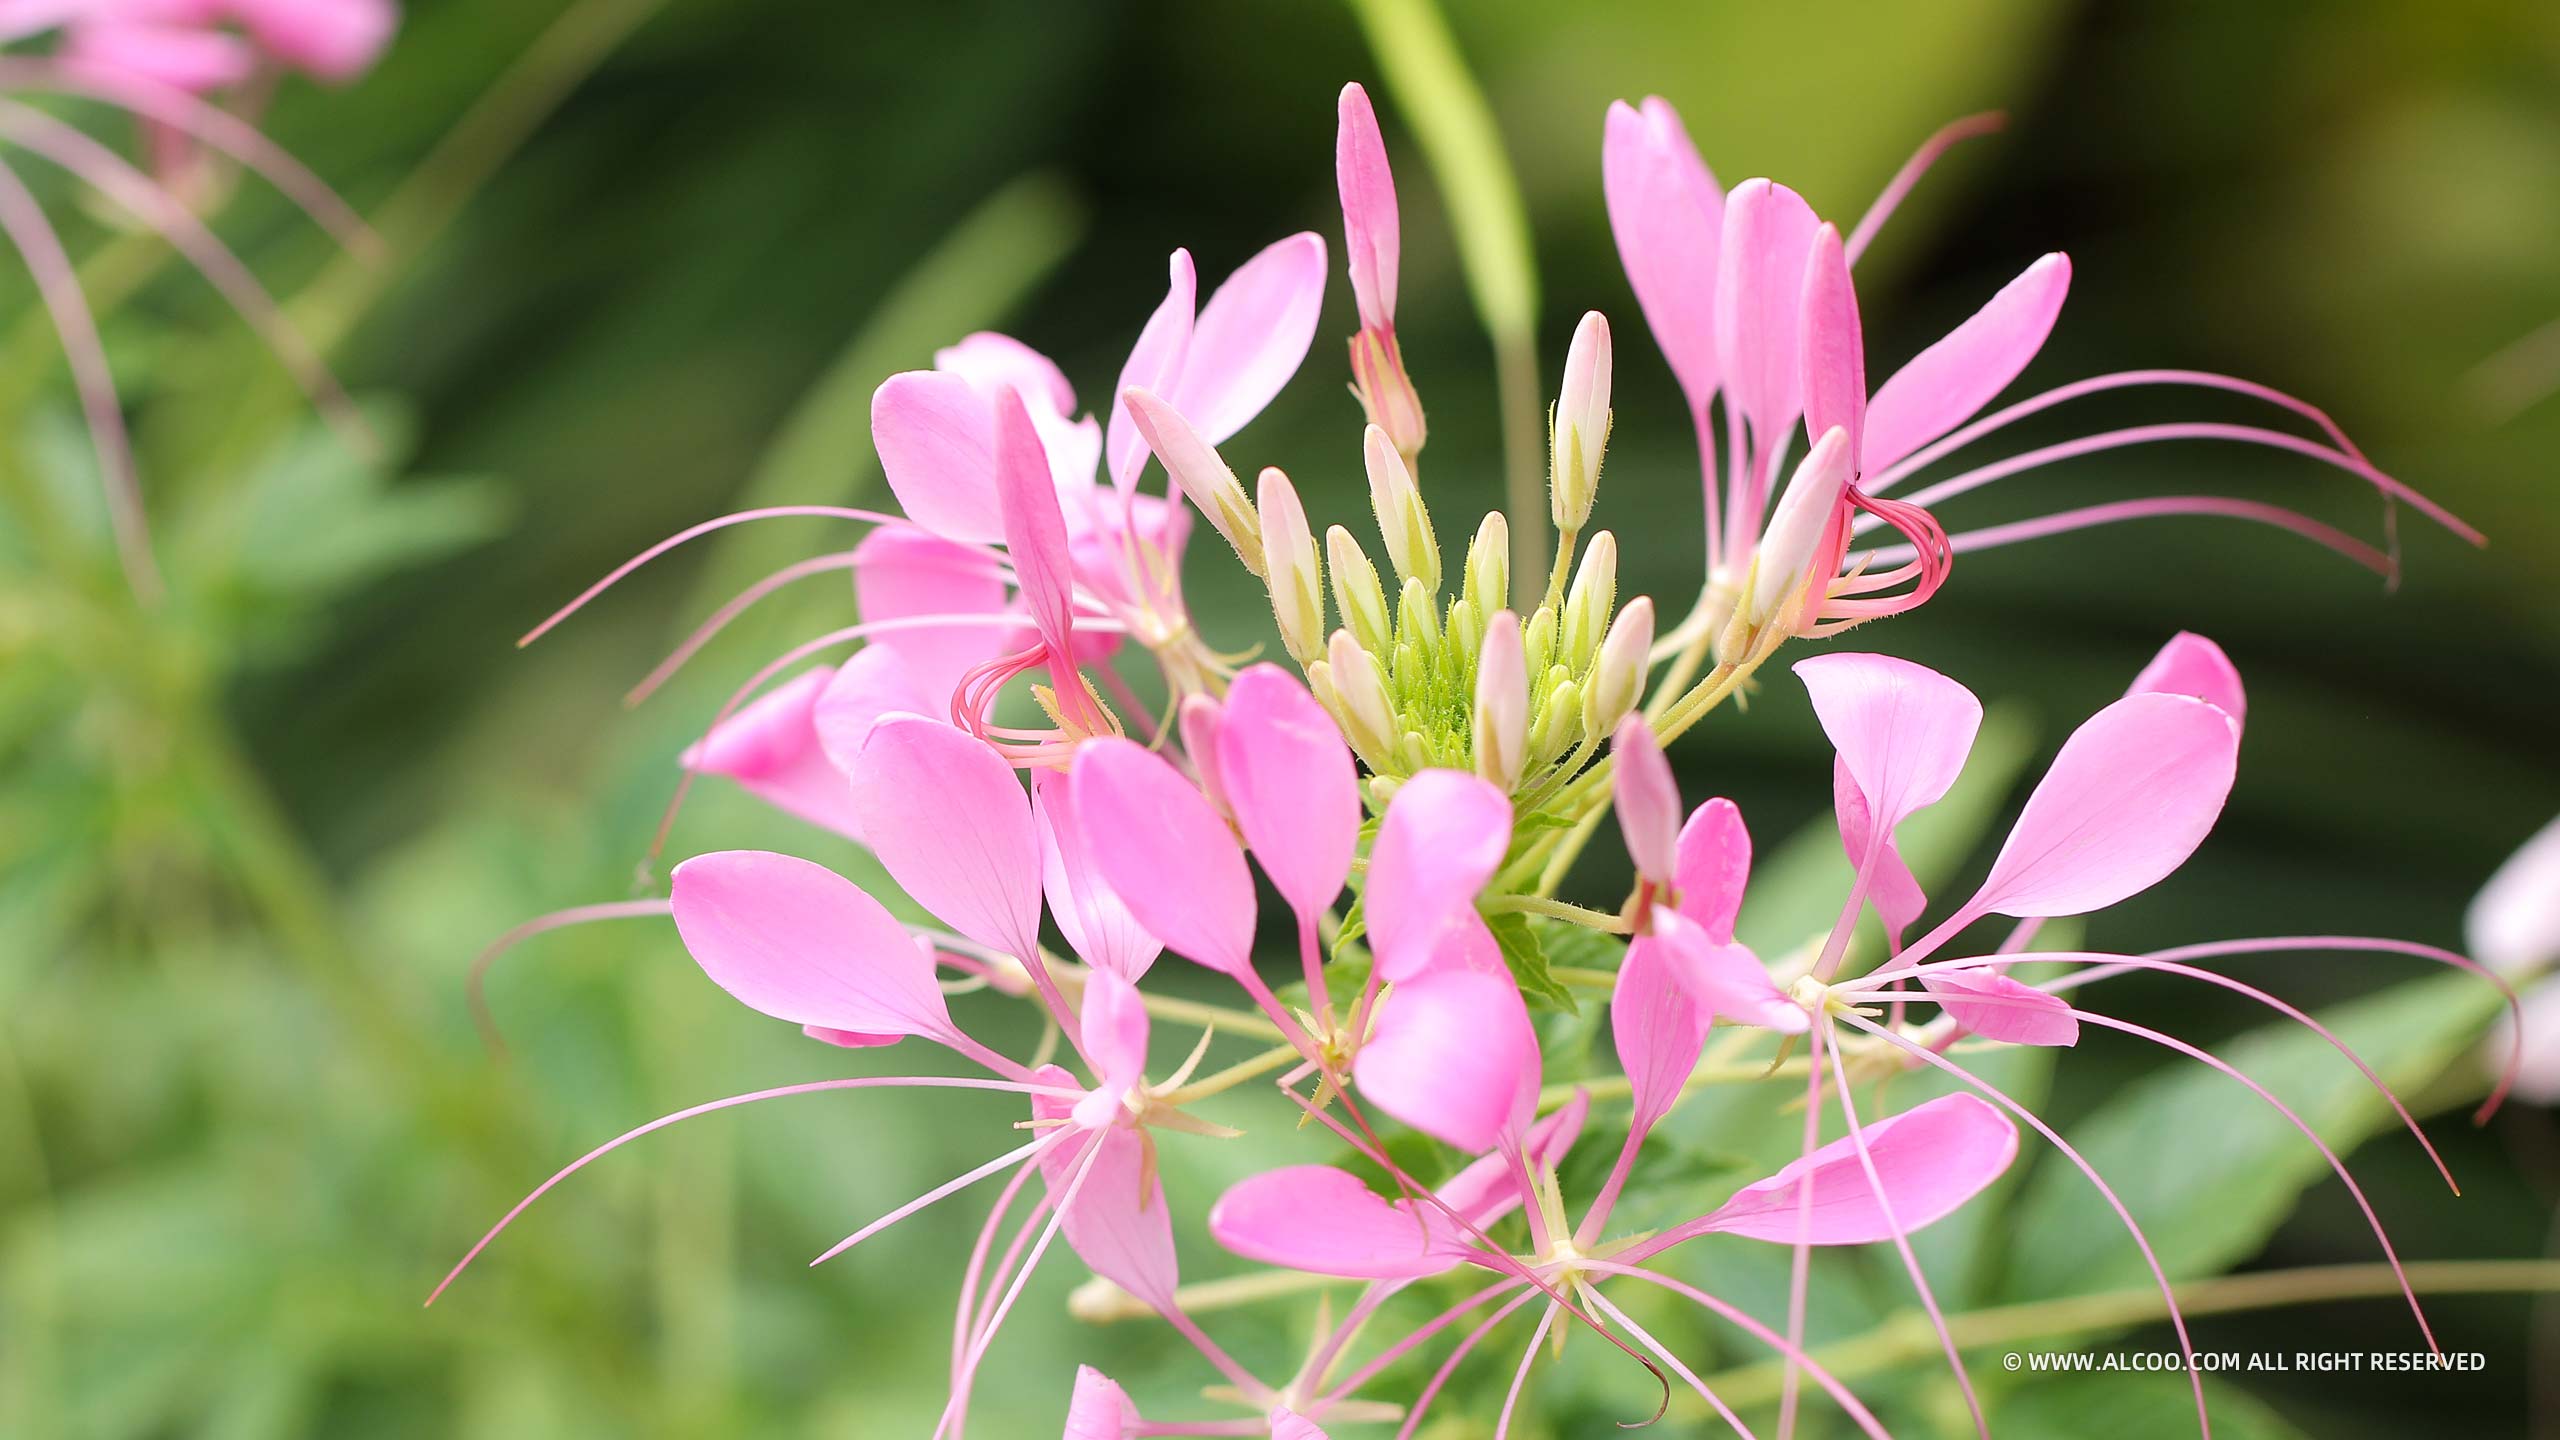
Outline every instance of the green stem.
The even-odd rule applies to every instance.
[[[1480,908],[1489,913],[1516,912],[1563,920],[1595,930],[1613,934],[1628,934],[1632,927],[1626,919],[1618,915],[1538,895],[1508,894],[1488,897]]]
[[[1470,295],[1493,344],[1504,443],[1506,508],[1511,522],[1513,592],[1521,596],[1544,570],[1543,417],[1536,354],[1537,284],[1526,212],[1489,105],[1470,73],[1445,20],[1430,0],[1349,0],[1389,89],[1412,126],[1442,192]]]

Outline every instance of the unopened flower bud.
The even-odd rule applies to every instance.
[[[1661,886],[1673,882],[1681,819],[1679,794],[1670,766],[1650,726],[1641,714],[1629,713],[1612,733],[1614,805],[1628,850],[1640,876]]]
[[[1527,672],[1533,677],[1544,676],[1552,662],[1556,646],[1556,622],[1554,612],[1542,604],[1523,625],[1523,648]]]
[[[1324,605],[1321,565],[1302,505],[1286,475],[1277,468],[1266,468],[1259,477],[1258,508],[1264,542],[1267,583],[1284,648],[1303,666],[1322,654]]]
[[[1562,755],[1581,735],[1582,689],[1575,680],[1565,679],[1553,685],[1531,728],[1529,763],[1532,769],[1550,764]]]
[[[1419,578],[1406,578],[1398,594],[1396,634],[1401,648],[1415,648],[1419,656],[1436,650],[1442,642],[1443,635],[1432,592],[1426,589]]]
[[[1219,727],[1223,717],[1221,703],[1207,694],[1195,693],[1185,698],[1178,711],[1178,725],[1185,753],[1190,759],[1203,793],[1221,813],[1228,812],[1228,806],[1223,795],[1215,759]]]
[[[1584,733],[1593,736],[1609,734],[1640,700],[1649,668],[1654,632],[1654,615],[1650,598],[1640,596],[1629,601],[1611,622],[1593,663],[1585,695]]]
[[[1326,548],[1337,611],[1361,644],[1374,651],[1387,648],[1390,634],[1390,614],[1377,571],[1353,535],[1338,524],[1327,531]]]
[[[1421,580],[1427,592],[1437,593],[1441,579],[1440,558],[1428,513],[1407,464],[1386,432],[1372,423],[1364,433],[1364,454],[1373,508],[1390,561],[1399,577]]]
[[[1348,741],[1373,771],[1388,769],[1397,749],[1401,732],[1386,688],[1384,671],[1375,655],[1362,648],[1348,630],[1336,629],[1329,643],[1326,664]]]
[[[1518,619],[1507,609],[1495,613],[1487,624],[1476,664],[1476,685],[1472,721],[1475,773],[1508,791],[1518,783],[1525,767],[1529,700],[1527,675]]]
[[[1177,411],[1144,389],[1132,386],[1123,395],[1136,429],[1182,491],[1232,547],[1248,570],[1260,578],[1266,574],[1260,521],[1233,471]]]
[[[1578,532],[1591,513],[1611,422],[1610,405],[1613,361],[1609,327],[1604,316],[1595,311],[1586,313],[1574,333],[1565,366],[1560,396],[1551,418],[1551,515],[1559,532]]]
[[[1369,423],[1382,429],[1409,465],[1422,449],[1428,432],[1422,404],[1405,368],[1399,343],[1392,329],[1363,329],[1349,341],[1354,393],[1360,401]]]
[[[1488,512],[1468,548],[1461,594],[1463,604],[1479,623],[1506,605],[1508,596],[1510,539],[1507,520],[1500,511]]]
[[[1561,623],[1559,660],[1578,675],[1588,668],[1614,608],[1618,549],[1613,534],[1603,529],[1590,538],[1567,593]]]
[[[1796,469],[1774,508],[1757,549],[1747,595],[1738,614],[1743,623],[1755,629],[1782,619],[1792,625],[1805,617],[1786,613],[1812,587],[1829,583],[1829,570],[1836,568],[1839,557],[1822,555],[1827,537],[1835,543],[1842,537],[1832,530],[1841,499],[1852,478],[1851,453],[1847,431],[1837,426],[1827,430]]]

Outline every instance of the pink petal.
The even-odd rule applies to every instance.
[[[1271,1440],[1329,1440],[1327,1433],[1311,1421],[1293,1411],[1284,1407],[1273,1410],[1269,1417],[1271,1425]]]
[[[1169,399],[1180,376],[1193,336],[1196,305],[1196,275],[1189,251],[1178,249],[1170,257],[1168,294],[1149,318],[1113,386],[1106,445],[1108,469],[1116,487],[1126,489],[1133,485],[1146,460],[1147,448],[1122,397],[1132,386]]]
[[[1165,1194],[1138,1130],[1116,1127],[1098,1132],[1093,1140],[1069,1139],[1043,1151],[1038,1162],[1053,1199],[1062,1198],[1090,1147],[1100,1146],[1084,1182],[1061,1221],[1061,1229],[1069,1245],[1091,1270],[1159,1310],[1171,1307],[1178,1282],[1178,1264]],[[1060,1096],[1034,1095],[1031,1106],[1036,1119],[1065,1119],[1076,1103]],[[1065,1076],[1053,1066],[1034,1076],[1044,1084]]]
[[[1243,855],[1230,831],[1202,795],[1163,758],[1126,739],[1104,738],[1079,745],[1071,771],[1075,811],[1104,878],[1140,926],[1179,954],[1224,973],[1238,976],[1249,970],[1256,902]]]
[[[1713,312],[1719,368],[1729,401],[1747,417],[1755,435],[1773,440],[1797,413],[1799,377],[1798,334],[1805,262],[1820,222],[1799,194],[1764,179],[1752,179],[1736,187],[1726,202],[1718,256]]]
[[[1800,332],[1801,336],[1800,381],[1808,443],[1818,439],[1837,427],[1848,435],[1851,474],[1861,473],[1860,456],[1867,400],[1861,324],[1849,268],[1837,229],[1825,223],[1816,232],[1805,263],[1801,289]]]
[[[1751,870],[1751,840],[1738,809],[1729,799],[1715,798],[1695,809],[1678,837],[1675,872],[1679,894],[1677,911],[1700,927],[1711,942],[1730,943]]]
[[[1454,1213],[1482,1229],[1503,1218],[1522,1203],[1522,1195],[1508,1156],[1496,1151],[1477,1158],[1435,1189],[1436,1196]],[[1577,1087],[1571,1100],[1531,1126],[1521,1147],[1532,1168],[1558,1164],[1576,1141],[1590,1109],[1589,1091]]]
[[[1054,361],[1029,345],[1002,333],[982,331],[969,334],[956,344],[934,352],[935,370],[961,375],[988,396],[1007,388],[1021,395],[1035,419],[1044,413],[1061,418],[1073,415],[1075,398],[1072,386]]]
[[[60,54],[71,68],[111,77],[127,77],[195,94],[233,87],[245,81],[257,66],[254,52],[234,36],[210,29],[129,19],[93,19],[71,26]]]
[[[1149,1018],[1135,985],[1110,971],[1098,970],[1087,976],[1079,1013],[1080,1027],[1087,1053],[1099,1071],[1103,1086],[1120,1091],[1135,1085],[1144,1079],[1150,1027]]]
[[[803,1025],[803,1033],[812,1038],[837,1047],[858,1049],[877,1048],[897,1043],[907,1037],[897,1034],[878,1034],[836,1029],[815,1025]]]
[[[931,695],[915,678],[903,653],[872,644],[858,651],[839,668],[817,699],[810,719],[851,816],[851,790],[847,777],[853,772],[873,728],[888,715],[905,713],[940,718],[950,714],[949,694]]]
[[[992,401],[996,484],[1007,554],[1015,569],[1021,602],[1049,649],[1053,669],[1073,665],[1073,564],[1058,491],[1049,472],[1046,455],[1019,396],[1008,390]],[[1051,682],[1063,691],[1079,685],[1073,674],[1053,674]]]
[[[2148,693],[2128,696],[2103,709],[2073,733],[2033,792],[1968,913],[1994,912],[2022,917],[2067,915],[2094,911],[2143,890],[2174,871],[2199,845],[2219,814],[2234,780],[2238,738],[2223,710],[2188,697]]]
[[[2056,252],[2042,257],[1995,295],[1982,309],[1896,372],[1875,392],[1869,411],[1863,464],[1869,473],[1880,471],[1969,419],[2018,376],[2041,348],[2057,318],[2071,279],[2069,258]]]
[[[1537,1038],[1516,985],[1507,976],[1467,965],[1443,964],[1396,984],[1383,1005],[1375,1031],[1354,1060],[1354,1077],[1364,1098],[1406,1125],[1471,1153],[1490,1149],[1504,1135],[1524,1127],[1534,1109],[1541,1067]]]
[[[1967,1092],[1944,1096],[1864,1127],[1863,1137],[1901,1233],[1913,1232],[1950,1214],[2004,1172],[2017,1153],[2017,1128],[1990,1104]],[[1737,1193],[1703,1222],[1702,1230],[1793,1245],[1802,1233],[1812,1244],[1867,1244],[1892,1238],[1898,1227],[1888,1223],[1851,1141],[1844,1136]],[[1810,1229],[1800,1231],[1800,1186],[1811,1175]]]
[[[1258,415],[1295,373],[1312,341],[1325,285],[1326,251],[1322,237],[1305,231],[1272,244],[1237,269],[1202,305],[1177,387],[1165,395],[1210,445],[1221,443]]]
[[[1233,1253],[1262,1263],[1310,1273],[1372,1279],[1407,1279],[1442,1273],[1461,1263],[1464,1247],[1435,1236],[1430,1214],[1418,1213],[1412,1200],[1390,1201],[1369,1189],[1357,1176],[1332,1166],[1308,1164],[1268,1171],[1233,1184],[1215,1203],[1207,1219],[1211,1236]]]
[[[1725,207],[1723,193],[1696,150],[1673,106],[1653,96],[1638,110],[1615,101],[1608,112],[1603,149],[1603,181],[1609,219],[1622,264],[1649,326],[1694,411],[1703,411],[1716,391],[1719,372],[1714,318],[1719,254]]]
[[[891,875],[912,899],[960,933],[986,946],[1031,962],[1039,926],[1041,857],[1028,797],[1010,765],[989,744],[941,720],[898,714],[880,721],[869,734],[852,771],[853,790],[867,840]]]
[[[1463,772],[1429,768],[1408,779],[1391,800],[1372,847],[1362,908],[1378,975],[1390,982],[1402,981],[1428,965],[1440,947],[1444,932],[1463,918],[1474,918],[1474,900],[1501,864],[1510,844],[1512,815],[1508,797],[1487,781]]]
[[[2474,959],[2501,974],[2520,977],[2560,961],[2560,819],[2540,830],[2501,865],[2475,897],[2465,916],[2466,939]]]
[[[1091,1366],[1079,1366],[1070,1406],[1061,1440],[1129,1440],[1143,1418],[1120,1386]]]
[[[1926,910],[1926,893],[1902,856],[1890,829],[1878,835],[1873,815],[1843,759],[1835,758],[1834,777],[1835,813],[1844,850],[1852,866],[1866,866],[1867,900],[1872,903],[1894,949],[1899,949],[1904,931]]]
[[[855,546],[853,580],[859,617],[866,623],[925,616],[1001,614],[1008,590],[992,558],[983,549],[947,540],[914,526],[881,526]],[[885,630],[870,644],[897,652],[918,684],[936,701],[924,713],[946,712],[949,697],[967,671],[1009,648],[1005,630],[993,626],[964,624]]]
[[[1904,660],[1873,654],[1833,653],[1802,660],[1793,667],[1810,694],[1816,715],[1876,822],[1889,831],[1909,815],[1941,798],[1960,772],[1980,724],[1981,704],[1967,689],[1939,673]]]
[[[1612,740],[1614,804],[1628,849],[1640,876],[1659,885],[1675,884],[1680,827],[1679,797],[1672,770],[1642,713],[1631,713],[1620,723]]]
[[[908,1034],[940,1039],[953,1033],[931,958],[880,904],[848,880],[813,862],[763,851],[727,851],[692,857],[672,872],[672,916],[689,953],[716,984],[753,1009],[794,1023],[879,1037]]]
[[[1034,809],[1042,840],[1044,890],[1050,911],[1073,952],[1090,966],[1111,972],[1133,983],[1143,976],[1163,947],[1142,928],[1104,878],[1074,806],[1074,789],[1065,771],[1042,769],[1033,780]]]
[[[1315,916],[1331,906],[1347,881],[1362,818],[1356,771],[1348,748],[1327,712],[1298,681],[1274,664],[1251,665],[1235,677],[1225,700],[1215,748],[1220,790],[1255,857],[1285,900],[1302,916]]]
[[[398,25],[399,13],[394,0],[229,0],[228,7],[269,55],[329,83],[350,81],[370,69],[389,43]]]
[[[1391,331],[1396,301],[1400,237],[1397,197],[1377,119],[1365,90],[1357,82],[1345,85],[1339,97],[1336,157],[1337,180],[1345,222],[1345,245],[1349,276],[1363,328]]]
[[[1777,986],[1752,950],[1738,943],[1716,943],[1679,913],[1658,906],[1651,918],[1656,949],[1680,986],[1712,1019],[1793,1034],[1808,1030],[1808,1013]]]
[[[2076,1044],[2080,1027],[2067,1002],[2058,996],[1987,969],[1929,967],[1919,972],[1924,988],[1937,997],[1943,1009],[1966,1030],[1991,1040],[2024,1045],[2067,1046]],[[1966,997],[1981,997],[1982,1003],[1969,1003]]]
[[[1004,539],[1004,524],[996,493],[994,443],[986,398],[962,375],[916,370],[893,375],[876,390],[872,404],[872,434],[887,483],[907,515],[929,531],[955,540],[989,542]]]
[[[2511,1093],[2530,1103],[2548,1106],[2560,1102],[2560,985],[2544,983],[2525,992],[2519,1013],[2522,1035],[2522,1053],[2514,1056],[2517,1040],[2507,1027],[2493,1028],[2483,1046],[2484,1064],[2493,1073],[2503,1073],[2512,1058],[2516,1068]]]
[[[1624,955],[1611,998],[1610,1018],[1617,1055],[1631,1086],[1634,1128],[1643,1131],[1668,1112],[1698,1062],[1714,1015],[1692,998],[1662,940],[1648,934],[1634,939]]]
[[[2244,686],[2235,666],[2217,643],[2190,632],[2180,632],[2146,665],[2129,688],[2127,694],[2153,692],[2191,696],[2223,710],[2237,729],[2245,723],[2246,699]]]
[[[862,838],[850,788],[823,748],[817,717],[822,698],[839,672],[818,665],[740,709],[682,755],[681,765],[694,772],[729,777],[759,798],[799,818],[857,840]]]

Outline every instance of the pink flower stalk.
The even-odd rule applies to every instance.
[[[1426,417],[1403,361],[1394,326],[1400,235],[1396,191],[1376,116],[1365,89],[1356,82],[1346,85],[1340,95],[1336,169],[1345,226],[1345,254],[1362,328],[1349,342],[1354,390],[1370,423],[1381,429],[1409,467],[1413,465],[1427,438]]]
[[[2479,532],[2374,466],[2319,409],[2262,385],[2203,372],[2135,369],[2075,382],[1972,420],[2027,367],[2052,330],[2071,277],[2067,256],[2039,258],[1976,313],[1869,393],[1850,268],[1915,182],[1951,144],[1998,127],[1996,115],[1957,121],[1926,143],[1845,239],[1788,187],[1755,178],[1724,194],[1665,100],[1610,107],[1602,152],[1609,215],[1625,270],[1649,324],[1684,391],[1699,440],[1706,497],[1709,635],[1719,635],[1755,593],[1763,604],[1752,626],[1819,634],[1922,604],[1944,579],[1952,554],[2122,520],[2159,515],[2220,515],[2279,525],[2385,574],[2396,575],[2396,558],[2288,508],[2225,496],[2173,496],[2100,505],[1948,536],[1931,513],[1939,503],[2022,471],[2123,446],[2178,440],[2220,440],[2294,451],[2360,477],[2391,502],[2404,500],[2476,545]],[[2099,391],[2152,384],[2224,390],[2278,405],[2315,424],[2320,439],[2245,425],[2183,421],[2102,432],[1955,474],[1900,500],[1885,494],[1952,453],[2035,412]],[[1811,442],[1837,427],[1848,436],[1848,472],[1834,510],[1840,528],[1812,547],[1801,519],[1788,553],[1771,555],[1779,519],[1770,506],[1799,417]],[[1904,543],[1851,555],[1850,541],[1885,527],[1900,532]],[[1719,485],[1713,402],[1722,397],[1724,481]],[[1802,597],[1792,614],[1767,605],[1772,596]]]
[[[238,86],[257,66],[252,47],[209,27],[228,13],[198,0],[24,0],[0,10],[0,46],[59,29],[66,37],[56,57],[0,56],[0,137],[70,174],[167,241],[253,329],[354,453],[371,459],[379,445],[337,382],[247,266],[202,222],[193,193],[173,160],[213,151],[263,176],[350,250],[371,256],[381,248],[373,232],[328,186],[258,131],[249,118],[207,101],[203,93]],[[155,602],[163,589],[114,375],[73,262],[39,202],[13,169],[0,165],[0,232],[26,263],[67,359],[101,475],[120,562],[137,596]],[[156,175],[64,121],[8,95],[67,94],[97,100],[134,116],[154,143]],[[261,13],[253,32],[291,42],[312,37],[291,12],[314,11],[311,26],[336,23],[330,0],[272,0],[240,9]]]

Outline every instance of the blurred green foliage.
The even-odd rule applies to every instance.
[[[198,282],[154,260],[106,330],[134,415],[172,603],[137,613],[115,579],[75,413],[22,274],[5,273],[0,509],[0,1434],[42,1436],[925,1434],[939,1405],[952,1278],[977,1208],[957,1201],[812,1274],[802,1262],[856,1224],[1009,1142],[1002,1102],[837,1094],[742,1111],[656,1136],[545,1201],[430,1312],[416,1302],[484,1225],[563,1160],[653,1114],[845,1064],[725,1001],[649,921],[561,933],[505,960],[490,991],[515,1059],[483,1052],[462,998],[473,952],[529,914],[628,894],[683,744],[762,658],[844,606],[823,579],[736,628],[639,712],[616,699],[716,599],[773,564],[843,542],[842,526],[794,520],[658,564],[525,655],[511,638],[640,545],[738,503],[878,498],[863,424],[870,385],[971,328],[1001,325],[1051,353],[1096,404],[1179,243],[1215,274],[1286,229],[1336,230],[1329,151],[1337,86],[1379,75],[1350,11],[1298,2],[816,7],[779,0],[421,0],[382,71],[345,92],[287,87],[270,129],[385,225],[393,262],[355,267],[254,185],[218,221],[333,355],[388,443],[378,464],[349,456]],[[2560,446],[2560,12],[2534,3],[2085,7],[2029,0],[1774,5],[1489,1],[1447,8],[1517,172],[1537,265],[1537,359],[1551,377],[1573,316],[1596,306],[1619,320],[1618,417],[1598,516],[1627,540],[1624,592],[1686,597],[1697,585],[1695,468],[1675,391],[1635,320],[1599,205],[1599,118],[1612,97],[1669,96],[1725,182],[1768,172],[1849,213],[1945,118],[1999,107],[2012,129],[1953,155],[1886,234],[1861,278],[1879,362],[1911,353],[2041,251],[2072,252],[2078,291],[2033,380],[2146,364],[2221,368],[2313,397],[2376,457],[2492,534],[2480,553],[2403,516],[2400,593],[2276,533],[2168,521],[1969,557],[1926,613],[1859,638],[1952,672],[1999,706],[1970,784],[1913,847],[1959,884],[2022,774],[2179,627],[2222,640],[2252,687],[2241,784],[2217,836],[2180,877],[2090,924],[2088,943],[2122,949],[2244,934],[2355,930],[2453,944],[2468,893],[2560,800],[2548,739],[2560,649],[2549,456]],[[2231,1049],[2344,1145],[2409,1258],[2540,1255],[2560,1161],[2549,1113],[2464,1126],[2478,998],[2374,956],[2234,962],[2306,1006],[2347,1000],[2387,1074],[2412,1081],[2465,1194],[2454,1201],[2349,1070],[2273,1029]],[[2189,1273],[2372,1259],[2364,1222],[2314,1154],[2219,1076],[2098,1036],[2067,1055],[2004,1056],[1995,1079],[2119,1161],[2173,1268]],[[1407,230],[1400,331],[1432,416],[1431,497],[1447,532],[1502,493],[1494,365],[1410,124],[1387,111]],[[1687,789],[1737,798],[1765,852],[1747,928],[1774,950],[1822,924],[1842,866],[1825,832],[1828,757],[1784,677],[1679,750]],[[2273,1377],[2216,1404],[2231,1434],[2515,1433],[2529,1405],[2526,1299],[2434,1303],[2445,1348],[2486,1352],[2485,1375]],[[2139,1282],[2129,1246],[2049,1156],[1921,1245],[1958,1307]],[[1159,1329],[1063,1319],[1072,1265],[1032,1284],[977,1409],[984,1434],[1049,1434],[1080,1358],[1178,1415],[1198,1377]],[[2351,483],[2285,458],[2189,446],[2094,459],[1957,502],[1956,526],[2170,488],[2276,497],[2371,531],[2374,507]],[[1679,1114],[1631,1214],[1664,1218],[1758,1174],[1792,1148],[1774,1087],[1726,1086]],[[1289,469],[1321,519],[1361,513],[1335,294],[1305,375],[1229,452]],[[1982,1366],[2008,1434],[2176,1434],[2188,1415],[2174,1378],[2006,1384]],[[2196,1322],[2201,1348],[2414,1348],[2406,1313],[2391,1298]],[[1593,1433],[1650,1405],[1651,1386],[1594,1344],[1538,1375],[1532,1436]],[[1280,1103],[1240,1090],[1224,1113],[1254,1140],[1166,1148],[1168,1183],[1184,1210],[1295,1147]],[[707,786],[680,817],[674,852],[763,843],[878,879],[852,848]],[[1909,1309],[1891,1258],[1824,1256],[1816,1337],[1853,1339]],[[2204,1043],[2262,1024],[2232,997],[2135,976],[2118,1013]],[[1856,1384],[1918,1433],[1962,1423],[1926,1349]],[[1783,1299],[1783,1255],[1709,1239],[1686,1273],[1765,1314]],[[1303,1345],[1302,1310],[1269,1304],[1212,1318],[1245,1363],[1277,1370]],[[1190,582],[1222,645],[1262,637],[1255,597],[1207,543]],[[1759,1357],[1644,1297],[1643,1322],[1720,1368]],[[138,249],[56,185],[53,209],[93,266]],[[1000,1045],[1034,1039],[1020,1014],[979,1000],[967,1019]],[[1554,1054],[1593,1044],[1601,1007],[1552,1020]],[[2085,401],[2084,417],[2161,416],[2158,396]],[[1580,897],[1613,906],[1623,874],[1601,859]],[[1466,1373],[1483,1389],[1518,1353],[1500,1343]],[[1186,1243],[1195,1278],[1243,1268]]]

